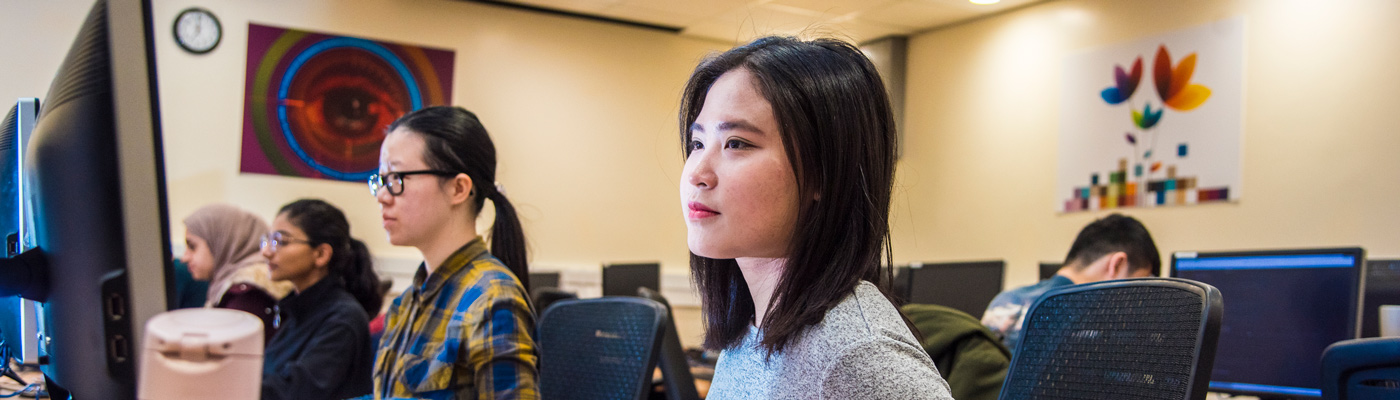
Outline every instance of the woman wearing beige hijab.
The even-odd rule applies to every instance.
[[[274,307],[277,301],[286,296],[292,286],[286,282],[273,283],[265,258],[261,255],[260,242],[268,232],[267,224],[257,216],[231,205],[213,204],[201,208],[185,219],[186,231],[186,250],[181,258],[187,264],[193,279],[210,282],[205,306],[242,310],[263,319],[266,339],[270,339],[276,331]]]

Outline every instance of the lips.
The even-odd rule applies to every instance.
[[[698,202],[690,202],[686,204],[687,211],[686,213],[687,219],[694,220],[700,220],[720,215],[720,213]]]

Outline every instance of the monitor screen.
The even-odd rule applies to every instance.
[[[1063,264],[1056,262],[1039,262],[1039,279],[1042,280],[1048,279],[1056,275],[1058,271],[1062,268]]]
[[[1364,296],[1363,301],[1364,309],[1362,313],[1362,328],[1361,337],[1379,337],[1379,306],[1384,305],[1400,305],[1400,260],[1378,260],[1374,259],[1367,262]]]
[[[660,292],[660,284],[659,263],[633,263],[629,264],[609,264],[603,266],[602,281],[602,295],[607,296],[638,296],[637,288],[644,287]]]
[[[1320,359],[1323,350],[1334,342],[1356,338],[1359,329],[1357,313],[1364,255],[1360,248],[1335,249],[1207,253],[1179,252],[1173,255],[1171,275],[1212,285],[1222,293],[1226,311],[1223,317],[1210,386],[1210,391],[1266,397],[1321,397]]]
[[[529,292],[533,294],[540,288],[559,288],[560,282],[560,272],[529,272]]]
[[[937,304],[960,310],[976,318],[980,318],[993,298],[1003,289],[1004,261],[992,261],[939,263],[916,263],[911,265],[909,271],[909,303],[918,304]]]
[[[910,296],[909,290],[910,286],[909,277],[910,279],[910,266],[903,266],[895,267],[892,272],[892,281],[890,287],[899,305],[907,304]]]

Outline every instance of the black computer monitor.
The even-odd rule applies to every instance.
[[[910,275],[910,268],[908,265],[895,267],[892,272],[892,281],[890,287],[897,302],[901,305],[909,303]]]
[[[529,272],[529,292],[533,294],[540,288],[559,288],[560,280],[560,272]]]
[[[150,0],[97,0],[53,79],[25,155],[26,192],[34,206],[35,248],[3,261],[0,267],[0,295],[18,293],[43,303],[40,349],[48,362],[40,366],[52,384],[68,390],[75,398],[135,399],[136,369],[145,321],[170,307],[170,249],[157,95]]]
[[[623,264],[604,264],[602,275],[602,296],[638,296],[637,288],[644,287],[660,292],[660,263],[625,263]]]
[[[1005,264],[1003,260],[990,261],[938,263],[912,263],[909,270],[909,303],[918,304],[937,304],[957,309],[975,317],[980,318],[993,298],[1002,290]]]
[[[1379,306],[1384,305],[1400,305],[1400,260],[1390,259],[1373,259],[1367,261],[1365,285],[1363,299],[1362,326],[1361,337],[1379,337]]]
[[[0,124],[0,212],[0,238],[5,239],[5,250],[0,252],[0,257],[6,258],[15,257],[22,251],[33,247],[32,220],[24,191],[23,150],[27,145],[38,115],[39,101],[35,98],[19,98]],[[38,306],[34,301],[16,296],[0,297],[0,347],[4,347],[14,359],[22,364],[38,364],[37,318]]]
[[[1321,353],[1329,345],[1338,341],[1356,338],[1359,330],[1358,308],[1360,283],[1364,267],[1364,251],[1358,248],[1205,253],[1179,252],[1172,255],[1171,276],[1203,282],[1219,289],[1223,297],[1225,308],[1209,389],[1216,392],[1259,396],[1263,398],[1316,398],[1321,396]]]
[[[1042,280],[1048,279],[1056,275],[1059,270],[1063,267],[1063,263],[1053,262],[1039,262],[1039,279]]]

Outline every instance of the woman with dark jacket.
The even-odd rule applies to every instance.
[[[363,243],[350,237],[347,219],[339,209],[321,200],[303,199],[283,206],[272,225],[272,231],[262,238],[261,247],[274,280],[291,282],[296,291],[278,303],[278,333],[265,348],[262,387],[262,399],[341,399],[370,394],[372,380],[370,367],[374,357],[368,330],[369,316],[378,313],[382,300],[376,289],[378,280],[371,266],[370,255]]]

